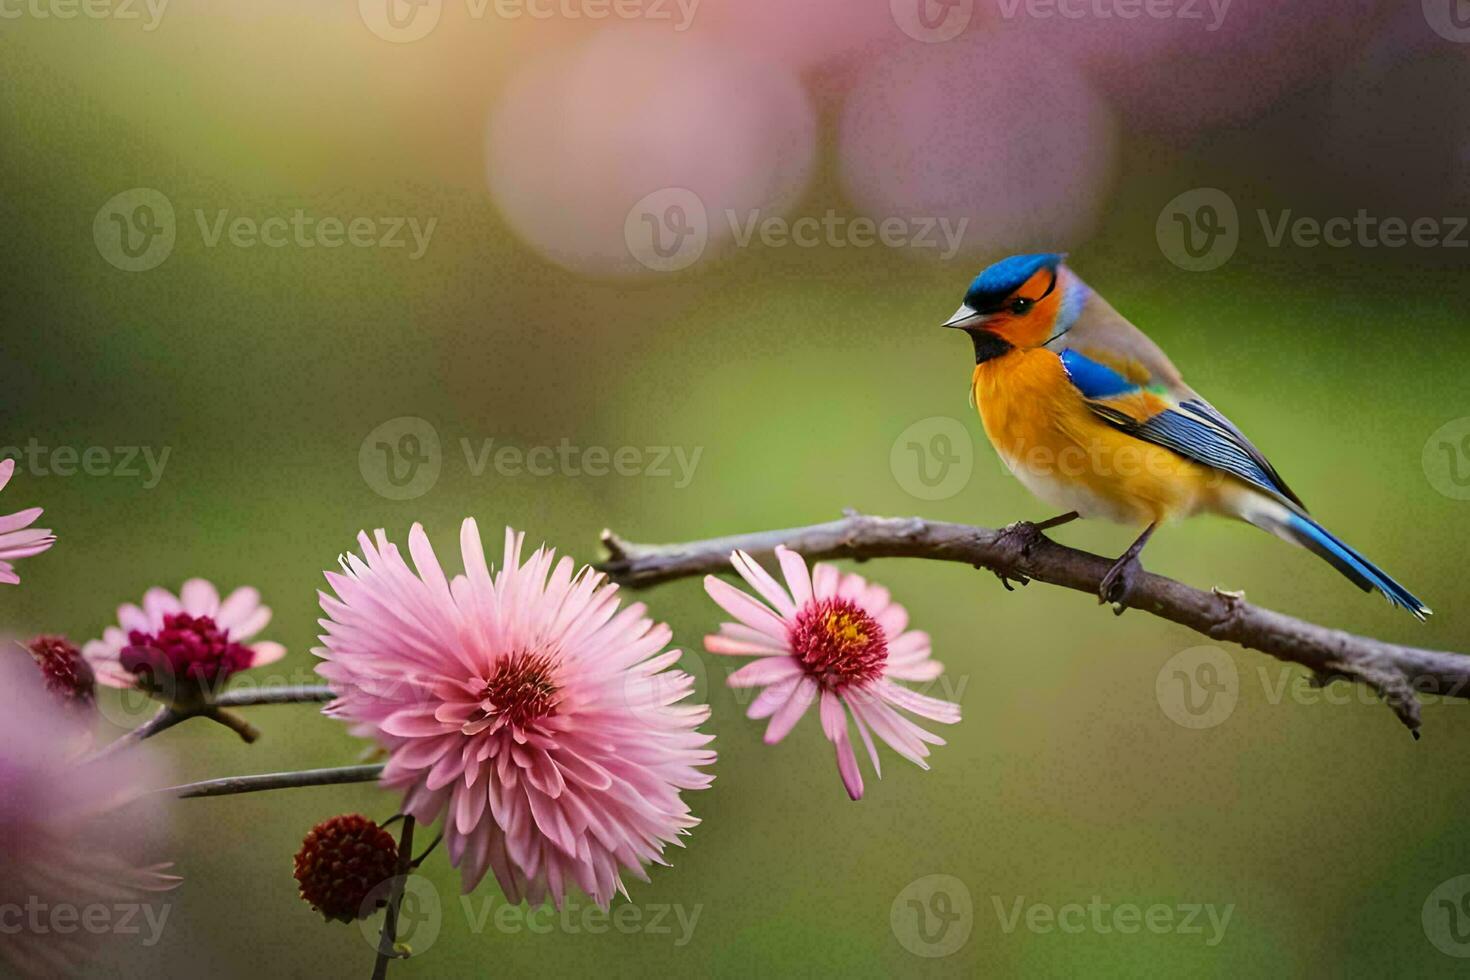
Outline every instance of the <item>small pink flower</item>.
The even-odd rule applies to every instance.
[[[39,507],[33,507],[0,518],[0,584],[18,584],[20,580],[14,569],[13,561],[39,554],[49,549],[57,539],[49,529],[29,527],[44,511]],[[16,462],[12,459],[5,459],[0,465],[0,490],[7,485],[14,473]]]
[[[412,570],[382,530],[358,536],[360,554],[342,558],[342,573],[326,573],[336,597],[322,594],[324,636],[318,669],[338,696],[325,711],[348,722],[354,734],[374,738],[390,752],[381,784],[405,792],[403,810],[428,823],[443,814],[447,852],[470,892],[491,869],[510,902],[561,903],[573,884],[605,908],[623,888],[623,868],[646,882],[645,864],[665,864],[662,851],[698,824],[680,794],[710,785],[711,737],[697,730],[710,714],[707,706],[680,704],[693,690],[693,678],[674,668],[681,654],[665,649],[672,632],[647,618],[642,603],[618,610],[617,590],[603,576],[543,547],[522,561],[523,535],[507,529],[503,566],[491,572],[474,519],[463,521],[459,538],[464,574],[446,576],[421,526],[414,524],[407,540]]]
[[[280,660],[286,648],[275,642],[248,642],[270,622],[271,610],[260,603],[259,591],[249,587],[238,588],[222,601],[214,585],[198,578],[185,581],[178,596],[155,586],[145,594],[141,607],[129,603],[118,607],[118,625],[106,628],[102,637],[84,644],[83,655],[93,668],[98,683],[117,688],[169,688],[175,681],[212,688],[234,673]]]
[[[779,546],[775,549],[785,580],[785,587],[743,552],[732,552],[732,564],[763,602],[710,575],[704,580],[708,595],[739,622],[722,624],[719,634],[705,637],[709,653],[759,657],[729,676],[730,687],[763,687],[747,711],[749,718],[771,718],[764,737],[767,744],[779,743],[817,700],[823,733],[834,744],[839,772],[851,799],[861,799],[864,785],[848,732],[849,712],[879,777],[881,770],[873,733],[897,752],[927,770],[928,744],[944,745],[944,740],[912,722],[896,708],[948,725],[959,721],[959,705],[917,693],[896,681],[932,681],[942,673],[942,664],[931,659],[928,634],[907,629],[908,615],[903,606],[891,601],[889,591],[855,574],[841,575],[834,566],[820,562],[810,571],[801,555]]]
[[[180,880],[155,860],[168,818],[164,799],[147,791],[167,784],[149,747],[136,746],[97,761],[78,760],[78,750],[90,743],[75,713],[62,710],[46,693],[40,673],[11,658],[0,659],[0,909],[8,910],[0,936],[0,974],[70,975],[91,959],[103,959],[120,944],[138,944],[138,931],[43,928],[52,911],[69,908],[79,914],[100,903],[111,911],[127,905],[165,923],[167,910],[137,909],[153,893],[174,888]],[[31,909],[39,910],[43,929],[27,926]]]

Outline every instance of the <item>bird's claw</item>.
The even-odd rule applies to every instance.
[[[1128,599],[1144,570],[1137,556],[1125,556],[1113,565],[1101,581],[1098,590],[1099,604],[1112,604],[1115,615],[1121,615],[1128,603]]]

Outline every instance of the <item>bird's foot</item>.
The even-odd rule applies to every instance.
[[[1115,615],[1121,615],[1128,603],[1128,599],[1139,579],[1144,573],[1143,567],[1136,555],[1126,554],[1113,565],[1100,582],[1098,593],[1100,604],[1112,604]]]

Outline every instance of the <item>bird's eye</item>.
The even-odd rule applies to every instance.
[[[1012,300],[1009,305],[1010,312],[1016,315],[1023,315],[1030,309],[1034,302],[1033,300],[1023,297],[1019,297]]]

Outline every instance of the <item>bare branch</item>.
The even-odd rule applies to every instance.
[[[843,519],[822,524],[668,545],[633,544],[606,530],[601,537],[609,557],[597,567],[615,581],[638,589],[685,577],[730,571],[729,554],[738,548],[758,557],[768,556],[779,543],[811,559],[906,557],[957,562],[989,570],[1006,582],[1039,581],[1095,595],[1112,561],[1054,543],[1030,523],[1017,523],[1000,530],[911,518],[885,518],[849,512]],[[1380,694],[1417,739],[1420,722],[1418,693],[1470,698],[1470,656],[1397,645],[1317,625],[1254,605],[1231,593],[1198,590],[1166,577],[1144,573],[1129,598],[1130,606],[1190,628],[1217,641],[1232,642],[1308,668],[1318,679],[1342,678],[1364,683]]]
[[[377,780],[384,767],[381,763],[353,766],[218,778],[171,787],[158,791],[180,799],[223,796],[277,789],[344,784]]]

